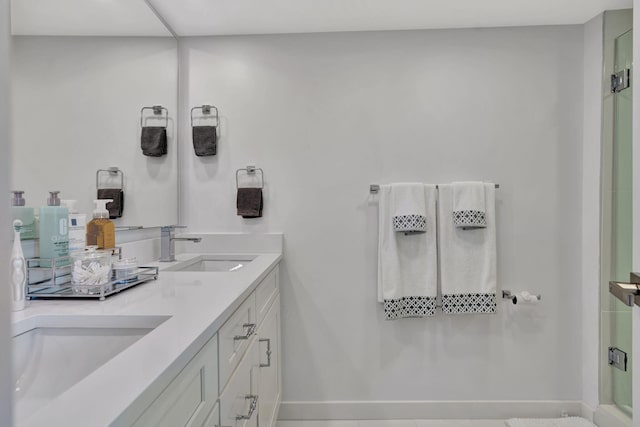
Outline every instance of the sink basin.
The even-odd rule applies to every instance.
[[[170,317],[164,316],[40,316],[22,321],[13,325],[14,331],[12,340],[14,361],[13,366],[15,410],[17,422],[24,421],[47,403],[57,397],[144,336]]]
[[[237,255],[232,256],[222,255],[203,255],[168,268],[164,271],[198,272],[232,272],[239,271],[256,258],[254,255]]]

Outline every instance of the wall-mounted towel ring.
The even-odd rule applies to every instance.
[[[107,169],[99,169],[96,173],[96,181],[97,199],[110,199],[114,201],[107,203],[106,207],[109,212],[109,216],[111,219],[122,218],[124,207],[124,173],[118,167],[110,167]],[[108,180],[110,182],[116,179],[119,183],[107,185],[103,184]]]
[[[240,188],[239,183],[239,177],[241,172],[245,172],[246,174],[250,176],[254,176],[258,171],[260,174],[260,186],[256,188],[264,189],[264,173],[262,168],[257,168],[254,166],[247,166],[246,168],[242,168],[237,170],[236,173],[236,188],[238,189]]]
[[[144,111],[147,110],[152,110],[154,116],[162,116],[164,111],[165,126],[163,127],[168,127],[168,118],[169,114],[168,109],[160,105],[153,105],[155,106],[147,107],[142,107],[141,111],[140,124],[141,127],[144,127]]]
[[[194,125],[194,118],[193,114],[195,110],[201,110],[203,116],[207,116],[212,114],[212,109],[215,110],[215,114],[211,117],[215,119],[215,123],[214,126],[219,127],[219,113],[217,107],[211,105],[205,104],[205,105],[194,107],[192,108],[190,113],[191,123],[191,127],[195,126]]]

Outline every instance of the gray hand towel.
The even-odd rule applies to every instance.
[[[263,201],[262,192],[262,188],[239,188],[237,191],[237,215],[241,216],[244,218],[257,218],[262,217]]]
[[[120,189],[101,188],[97,190],[97,199],[110,199],[114,201],[107,203],[106,208],[109,212],[110,219],[114,219],[122,217],[123,213],[124,205],[124,192]]]
[[[217,131],[216,126],[192,126],[192,132],[193,144],[196,156],[212,156],[216,155],[217,147]]]
[[[149,126],[142,128],[141,139],[141,145],[142,151],[145,156],[156,157],[160,157],[167,154],[167,135],[165,127],[153,127]]]

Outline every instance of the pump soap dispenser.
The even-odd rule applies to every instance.
[[[94,201],[95,205],[95,209],[93,212],[93,218],[87,225],[87,246],[96,246],[100,249],[110,249],[115,247],[115,225],[109,218],[109,213],[106,208],[106,204],[114,201],[110,199],[98,199]]]
[[[39,218],[40,224],[40,233],[39,248],[42,267],[51,267],[51,259],[66,257],[69,255],[68,248],[69,243],[68,234],[68,208],[60,206],[59,191],[50,191],[50,197],[47,201],[47,205],[40,208]],[[64,260],[59,260],[55,266],[65,265],[69,263],[68,259]]]
[[[20,190],[12,190],[13,196],[11,203],[11,209],[13,220],[20,220],[22,223],[21,231],[20,235],[22,240],[34,239],[36,237],[34,209],[25,206],[26,202],[23,196],[24,191]]]

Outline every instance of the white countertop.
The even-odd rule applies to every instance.
[[[92,316],[127,315],[171,316],[170,318],[24,421],[16,424],[19,427],[103,427],[111,425],[129,425],[140,413],[140,409],[150,405],[154,396],[161,392],[238,307],[282,257],[281,253],[262,253],[238,272],[171,272],[161,270],[158,280],[145,283],[103,300],[32,300],[24,311],[14,313],[13,321],[17,323],[42,316],[82,316],[89,322]],[[179,263],[203,254],[190,253],[176,256]],[[163,269],[177,263],[156,263]]]

